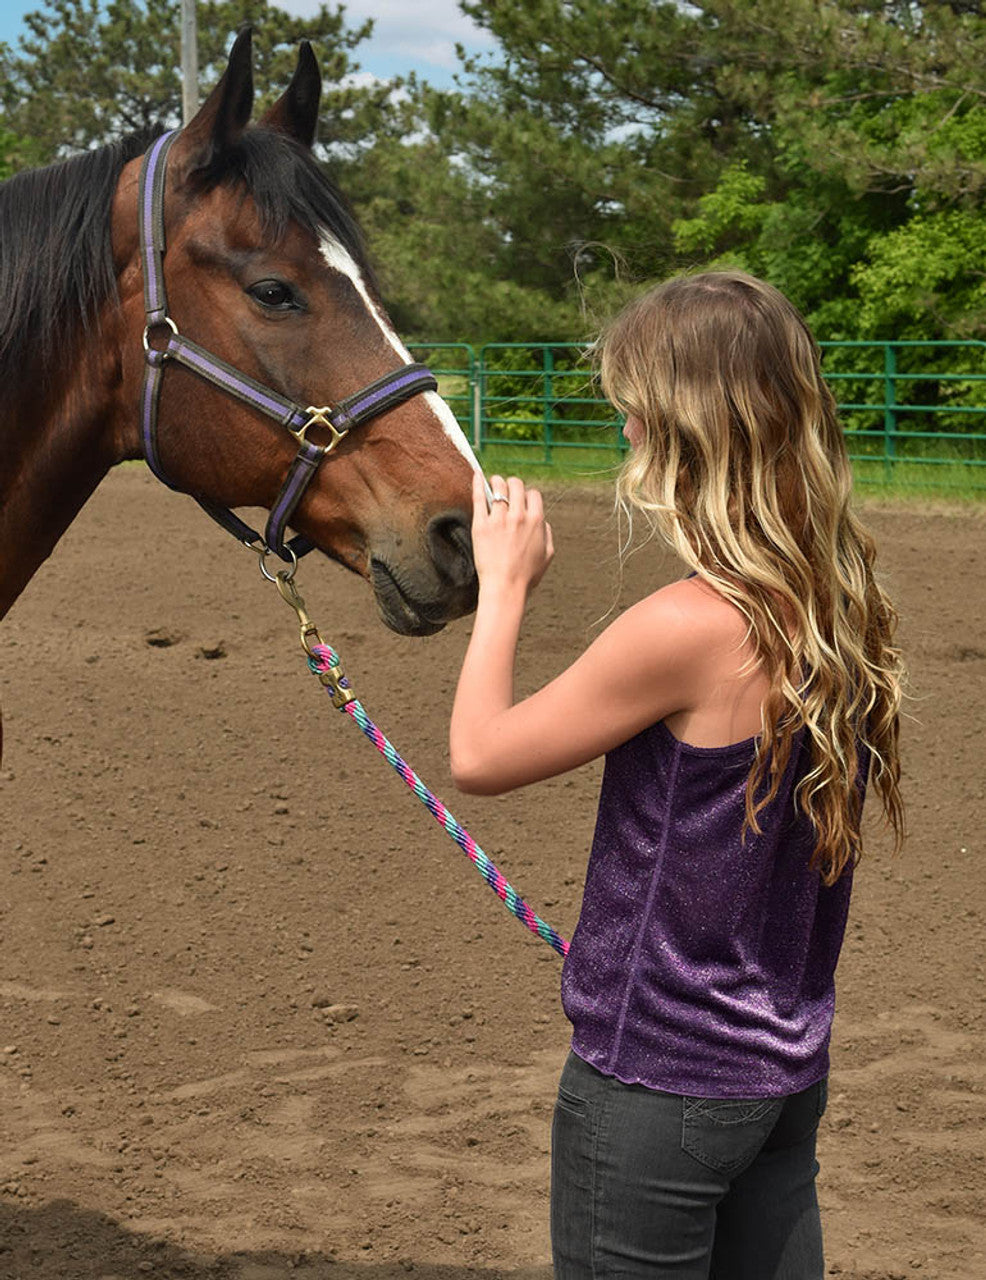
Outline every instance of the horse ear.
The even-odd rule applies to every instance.
[[[315,139],[321,90],[321,78],[317,62],[310,43],[304,40],[300,45],[297,64],[290,83],[282,95],[259,121],[261,125],[284,132],[306,147],[311,147]]]
[[[237,35],[229,55],[227,67],[214,89],[193,118],[184,128],[175,146],[175,161],[186,174],[205,167],[236,142],[248,124],[253,104],[252,57],[252,29],[246,25]]]

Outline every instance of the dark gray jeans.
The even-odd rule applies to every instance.
[[[787,1098],[748,1100],[710,1100],[661,1092],[619,1082],[570,1054],[561,1078],[552,1131],[551,1228],[556,1280],[673,1277],[677,1280],[822,1280],[824,1272],[820,1221],[815,1189],[817,1127],[826,1103],[826,1081]]]

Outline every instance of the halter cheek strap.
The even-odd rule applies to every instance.
[[[167,361],[176,361],[216,387],[276,421],[293,436],[300,446],[272,507],[263,538],[229,509],[202,495],[193,495],[206,512],[237,538],[251,546],[262,543],[286,560],[313,549],[313,544],[300,534],[285,542],[284,532],[306,489],[322,462],[332,453],[353,428],[421,392],[437,390],[437,381],[427,366],[412,363],[393,370],[332,407],[303,406],[250,377],[181,334],[168,312],[162,261],[166,249],[163,210],[167,156],[178,134],[174,131],[159,138],[146,153],[141,167],[138,210],[146,319],[143,340],[146,365],[141,401],[141,438],[145,459],[156,476],[171,488],[176,488],[163,469],[158,444],[158,407],[164,369]],[[329,430],[330,442],[320,446],[306,438],[311,427]]]

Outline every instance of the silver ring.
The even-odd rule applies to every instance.
[[[282,575],[288,581],[292,581],[298,566],[298,557],[291,547],[285,544],[284,549],[288,554],[290,561],[290,568],[280,570],[276,573],[271,573],[266,564],[267,558],[272,553],[272,549],[265,544],[246,544],[258,554],[261,573],[268,581],[275,582]]]
[[[509,498],[505,495],[496,493],[492,493],[490,501],[493,502],[501,502],[509,505]]]
[[[151,351],[149,336],[152,329],[165,325],[169,326],[173,336],[179,337],[180,334],[176,324],[170,316],[165,315],[153,323],[146,326],[143,332],[142,341],[145,353]],[[162,353],[166,350],[162,348]]]

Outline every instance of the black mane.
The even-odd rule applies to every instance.
[[[67,361],[80,337],[94,326],[101,306],[117,294],[110,239],[110,206],[122,168],[151,145],[156,135],[144,132],[40,169],[24,172],[0,184],[0,382],[7,395],[16,394],[17,386],[47,370],[56,356]],[[276,242],[293,219],[316,235],[327,229],[370,277],[359,228],[343,198],[307,149],[271,129],[252,128],[198,175],[204,190],[220,185],[243,186],[255,199],[266,233]]]
[[[56,354],[74,346],[80,332],[94,323],[100,307],[116,290],[110,243],[110,204],[123,166],[146,149],[152,139],[139,134],[37,170],[21,173],[0,185],[0,380],[8,389],[48,366]]]

